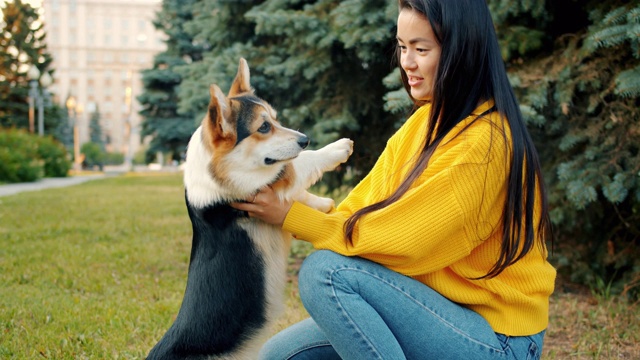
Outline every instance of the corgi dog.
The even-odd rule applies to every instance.
[[[307,193],[307,189],[321,178],[322,174],[333,169],[348,159],[353,150],[353,142],[348,139],[341,139],[318,150],[303,150],[309,145],[309,138],[300,132],[283,127],[277,120],[276,111],[265,101],[256,96],[249,82],[249,68],[245,59],[240,59],[238,72],[226,97],[217,85],[210,86],[210,102],[202,123],[192,136],[188,145],[184,173],[185,198],[189,216],[192,223],[193,237],[186,287],[181,307],[173,324],[150,352],[147,359],[154,360],[177,359],[255,359],[259,350],[284,306],[284,290],[286,282],[286,271],[291,235],[278,227],[247,216],[244,212],[232,208],[229,203],[251,198],[263,187],[270,186],[281,200],[297,200],[326,213],[334,207],[334,200]]]

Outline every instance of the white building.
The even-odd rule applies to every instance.
[[[136,98],[142,91],[141,70],[152,68],[153,56],[167,48],[163,42],[164,34],[155,30],[152,22],[161,5],[161,0],[43,0],[42,5],[48,50],[53,55],[54,83],[50,88],[57,103],[64,104],[70,95],[74,97],[81,144],[89,140],[89,120],[93,112],[99,110],[103,132],[108,137],[107,150],[131,156],[140,148],[139,126],[142,118],[137,114],[140,108]]]

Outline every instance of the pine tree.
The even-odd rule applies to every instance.
[[[387,1],[336,1],[320,0],[310,1],[284,0],[249,1],[235,2],[210,0],[201,2],[194,10],[198,15],[188,26],[195,40],[208,45],[202,62],[179,68],[184,77],[180,90],[182,109],[193,108],[206,109],[208,94],[203,91],[213,82],[227,89],[237,69],[238,58],[246,57],[251,69],[251,80],[257,94],[271,103],[278,110],[282,124],[301,130],[312,138],[312,147],[319,147],[341,137],[351,137],[357,144],[350,163],[356,169],[354,181],[366,173],[382,150],[390,133],[398,126],[401,115],[384,111],[383,95],[388,91],[382,79],[393,70],[390,61],[393,51],[395,17],[397,13],[396,5]],[[323,180],[338,185],[344,177],[337,178],[328,173]]]
[[[541,15],[538,29],[546,34],[540,47],[532,48],[528,58],[518,54],[510,54],[507,58],[513,82],[518,92],[524,114],[538,143],[547,179],[552,216],[558,238],[570,251],[561,251],[561,257],[573,279],[592,284],[598,278],[619,288],[639,273],[638,248],[640,240],[640,121],[640,6],[623,1],[586,2],[559,1]],[[497,24],[497,28],[504,27],[503,35],[509,27],[504,24]],[[565,13],[573,14],[568,20]]]
[[[29,86],[26,74],[32,64],[37,66],[41,74],[45,72],[53,73],[49,68],[53,58],[47,51],[45,40],[46,36],[37,11],[31,5],[24,3],[20,0],[15,0],[4,5],[3,12],[3,22],[0,31],[0,126],[5,127],[15,126],[22,128],[28,128],[28,96]]]
[[[91,115],[89,123],[89,130],[90,142],[94,143],[98,145],[101,151],[106,151],[105,140],[103,130],[100,121],[101,118],[98,106],[96,109]]]
[[[554,257],[561,272],[567,269],[573,279],[588,283],[597,278],[619,285],[639,274],[640,260],[640,175],[640,10],[636,2],[609,0],[599,2],[568,0],[488,0],[503,53],[505,64],[521,105],[521,111],[537,144],[543,166],[557,242],[561,245]],[[214,82],[226,90],[236,72],[239,57],[247,58],[251,69],[251,81],[258,95],[270,102],[279,112],[279,120],[310,135],[315,148],[343,136],[355,139],[355,152],[348,164],[356,180],[365,174],[378,156],[388,138],[406,117],[411,105],[392,65],[396,2],[380,0],[275,0],[251,1],[201,0],[190,3],[191,18],[170,27],[178,34],[184,31],[187,44],[201,46],[201,58],[182,62],[158,61],[158,70],[170,69],[171,73],[154,75],[148,79],[175,79],[173,97],[158,96],[158,101],[179,101],[178,114],[193,114],[199,122],[209,100],[208,87]],[[346,177],[330,177],[330,189],[343,184]]]
[[[182,81],[182,76],[175,71],[176,67],[189,63],[200,61],[202,49],[200,45],[194,44],[193,39],[184,31],[184,24],[193,18],[191,9],[197,1],[164,0],[162,6],[162,10],[158,13],[154,24],[157,29],[164,31],[167,35],[167,50],[155,56],[153,68],[142,71],[143,76],[144,92],[137,97],[143,108],[140,112],[143,118],[141,135],[152,137],[146,152],[147,159],[153,159],[158,152],[167,153],[175,160],[179,160],[183,155],[190,137],[195,129],[194,112],[191,108],[179,113],[177,105],[179,100],[177,90]]]
[[[73,155],[73,128],[70,122],[68,111],[66,108],[54,104],[49,110],[50,116],[48,116],[44,119],[49,119],[54,118],[59,120],[50,127],[48,126],[44,129],[51,129],[50,132],[53,137],[58,141],[63,144],[69,153]]]

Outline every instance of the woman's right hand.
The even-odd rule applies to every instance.
[[[250,217],[259,219],[265,222],[281,227],[292,205],[292,201],[281,201],[276,195],[274,191],[271,187],[267,186],[259,191],[253,198],[247,200],[247,202],[236,202],[229,204],[234,208],[241,211],[245,211]]]

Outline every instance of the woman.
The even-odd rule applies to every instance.
[[[335,210],[325,214],[298,203],[279,203],[270,189],[263,189],[251,203],[233,205],[253,216],[282,227],[319,249],[308,257],[301,268],[299,282],[301,298],[311,317],[280,332],[263,347],[261,358],[272,359],[539,359],[548,318],[548,299],[554,288],[555,270],[547,261],[546,239],[551,232],[538,155],[526,129],[513,92],[508,81],[489,12],[484,0],[400,0],[397,33],[397,54],[404,84],[418,108],[390,140],[374,167]]]

